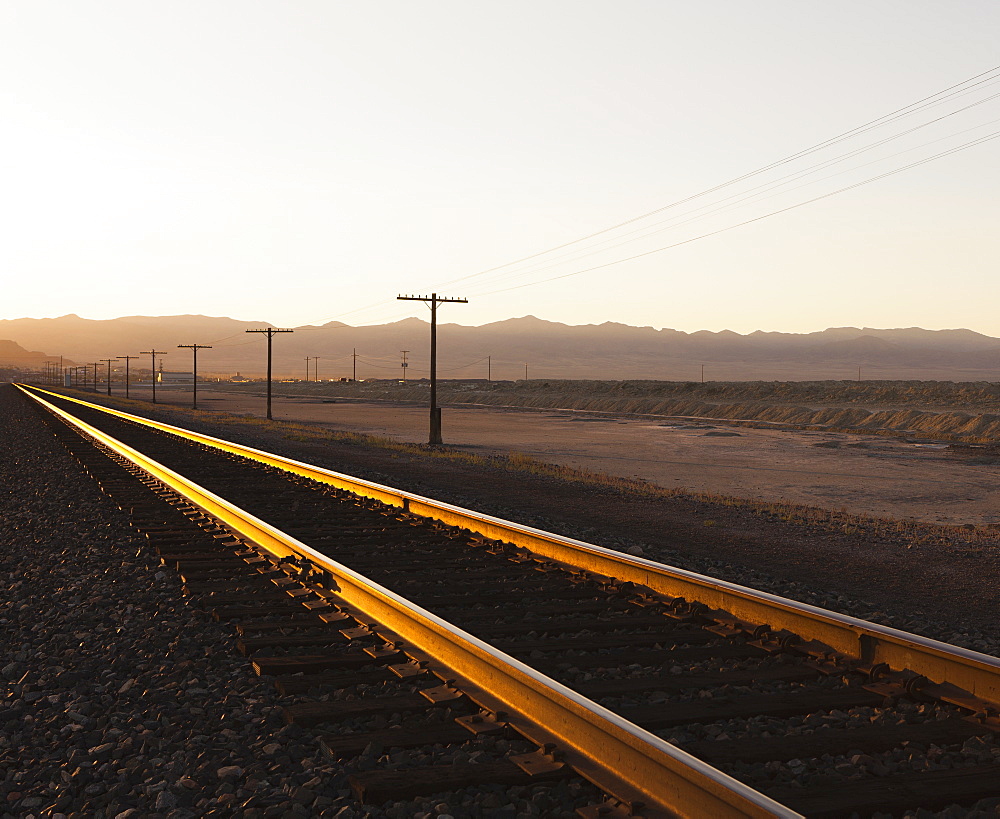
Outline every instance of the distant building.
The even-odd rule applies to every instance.
[[[193,384],[193,373],[189,372],[167,372],[160,370],[157,374],[157,382],[165,384]]]

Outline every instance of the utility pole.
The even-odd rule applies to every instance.
[[[490,383],[491,381],[491,356],[487,356],[488,366],[488,373],[487,382]]]
[[[151,355],[152,392],[152,403],[157,403],[156,398],[156,371],[155,364],[157,355],[167,354],[166,351],[156,351],[154,348],[149,351],[141,351],[142,356],[147,354]]]
[[[271,385],[272,375],[272,339],[274,334],[279,333],[292,333],[293,329],[280,329],[268,327],[259,329],[248,329],[245,333],[262,333],[267,335],[267,408],[266,416],[268,420],[272,420],[272,389]]]
[[[411,351],[407,350],[401,350],[402,357],[402,361],[401,365],[402,373],[402,381],[405,385],[406,379],[406,372],[408,367],[407,358],[406,360],[407,354]]]
[[[859,365],[858,370],[858,382],[861,382],[862,378],[861,377],[861,368]]]
[[[311,361],[311,357],[305,357],[306,365],[306,376],[305,380],[308,384],[309,380],[310,368],[309,362]]]
[[[119,356],[118,360],[125,360],[125,397],[129,399],[129,363],[131,359],[139,357],[137,356]]]
[[[436,382],[437,366],[436,358],[437,348],[437,324],[436,320],[438,303],[468,303],[468,299],[462,298],[440,297],[434,292],[430,296],[398,295],[397,300],[418,300],[429,304],[431,311],[430,366],[430,427],[429,444],[438,445],[443,443],[441,436],[441,412],[437,405],[436,390],[437,386]]]
[[[118,360],[117,358],[101,359],[101,362],[107,362],[107,395],[110,397],[112,393],[111,388],[111,361]],[[95,387],[96,390],[96,384]]]
[[[524,379],[526,383],[528,380],[528,364],[526,361],[525,366],[525,375]]]
[[[701,366],[701,383],[705,384],[705,379],[704,374],[705,366],[703,363]]]
[[[320,358],[319,356],[313,357],[314,365],[314,379],[317,383],[319,382],[318,373],[318,362]]]
[[[352,381],[357,382],[357,359],[358,355],[355,348],[353,348],[353,372]]]
[[[197,354],[199,349],[211,349],[211,345],[204,345],[193,344],[189,345],[176,345],[180,348],[190,348],[193,352],[193,408],[197,410]]]
[[[93,390],[96,394],[98,387],[98,368],[100,361],[99,361],[87,366],[93,366],[94,370],[93,381]]]

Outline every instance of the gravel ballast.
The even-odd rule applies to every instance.
[[[269,680],[254,675],[248,661],[234,650],[231,631],[181,595],[177,576],[158,567],[145,541],[39,420],[38,411],[7,385],[0,388],[0,471],[5,487],[0,499],[0,559],[5,587],[0,616],[4,636],[0,665],[4,698],[0,708],[0,818],[61,817],[173,818],[212,816],[271,817],[564,816],[598,798],[594,789],[570,782],[545,787],[489,787],[374,807],[359,804],[348,789],[347,774],[392,762],[386,749],[370,749],[355,759],[332,762],[323,757],[314,738],[299,727],[282,723],[281,707],[295,700],[280,697]],[[511,751],[488,741],[412,754],[413,762],[445,763],[463,758],[499,758]]]
[[[295,726],[282,726],[279,707],[290,702],[250,672],[247,662],[231,649],[231,630],[215,623],[179,595],[179,583],[144,551],[144,541],[39,423],[35,411],[5,388],[0,390],[0,427],[11,433],[0,440],[0,467],[9,484],[0,503],[0,559],[10,580],[0,619],[11,645],[4,650],[0,679],[10,692],[0,712],[0,815],[5,816],[317,816],[558,816],[589,800],[569,787],[492,789],[372,808],[356,804],[346,786],[346,774],[386,764],[399,768],[428,760],[440,762],[493,759],[509,750],[485,743],[422,753],[386,754],[371,748],[358,758],[333,765],[319,755],[316,743]],[[702,558],[698,560],[624,536],[611,545],[795,597],[903,627],[900,614],[885,614],[855,601]],[[906,760],[888,755],[873,759],[837,758],[731,770],[756,786],[829,775],[847,780],[873,767],[906,770]],[[916,630],[995,653],[994,637],[921,616],[912,620]],[[794,732],[798,726],[734,724],[719,727],[734,736]],[[995,746],[946,749],[960,765],[998,757]],[[595,541],[593,534],[536,519],[527,521]],[[498,499],[490,512],[525,520]],[[485,507],[453,489],[449,500],[478,508]],[[946,811],[943,815],[991,815],[983,804],[973,813]],[[252,445],[281,451],[261,435]],[[700,738],[704,732],[695,729],[674,742]],[[868,721],[873,715],[851,713],[844,718]]]

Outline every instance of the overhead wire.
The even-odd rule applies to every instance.
[[[884,126],[904,117],[962,95],[972,92],[978,86],[996,81],[1000,70],[998,65],[896,110],[823,141],[749,172],[661,207],[575,239],[494,267],[446,281],[440,286],[447,286],[508,268],[611,232],[718,191],[869,131]]]
[[[705,205],[688,215],[682,215],[626,234],[643,233],[638,239],[643,239],[697,221],[713,214],[727,212],[749,202],[759,202],[771,199],[780,194],[786,194],[912,152],[997,123],[1000,119],[995,119],[984,123],[932,140],[798,185],[788,187],[789,183],[810,175],[813,171],[791,174],[773,183],[765,183],[741,194],[734,194],[711,205]],[[622,239],[618,241],[606,239],[602,248],[570,255],[569,261],[578,261],[632,243],[637,239]],[[563,260],[507,275],[510,281],[521,279],[565,264],[565,256]],[[843,159],[863,153],[865,149],[859,149],[840,158],[813,166],[816,171],[836,164]],[[470,295],[484,295],[482,288],[491,286],[490,282],[484,282],[470,291]],[[892,138],[881,141],[879,145],[888,143]],[[950,151],[938,155],[947,156]]]
[[[502,287],[498,285],[519,280],[635,242],[714,214],[731,210],[746,203],[771,198],[779,191],[785,193],[918,149],[912,148],[791,188],[786,187],[791,183],[997,98],[1000,94],[995,94],[869,144],[725,197],[651,225],[647,224],[615,237],[608,235],[667,211],[679,208],[798,160],[922,112],[966,96],[1000,81],[1000,69],[998,65],[872,120],[736,177],[655,209],[586,235],[490,268],[449,280],[436,287],[443,287],[475,279],[482,279],[471,288],[474,295],[490,295],[562,279],[642,258],[763,220],[896,174],[993,139],[993,134],[827,193],[657,248],[599,264],[529,282]],[[319,326],[299,327],[297,331],[349,329],[365,326],[376,326],[411,316],[411,312],[394,311],[391,317],[372,316],[371,323],[330,328],[323,325],[341,318],[387,308],[395,300],[383,299],[310,324]],[[579,248],[555,258],[541,258],[607,235],[595,246]],[[540,264],[521,270],[511,269],[534,259]],[[924,147],[975,129],[968,129],[917,147]],[[234,334],[212,342],[218,344],[240,335]],[[222,346],[233,347],[253,343],[247,342]]]
[[[478,295],[487,295],[514,290],[562,279],[605,268],[655,254],[769,218],[874,182],[955,153],[1000,137],[1000,130],[993,133],[940,153],[861,181],[789,206],[671,244],[610,262],[528,283],[481,293]]]

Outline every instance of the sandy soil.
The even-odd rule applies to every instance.
[[[625,477],[637,477],[662,485],[750,498],[798,503],[859,514],[951,524],[1000,524],[1000,462],[980,453],[953,449],[947,445],[841,433],[757,429],[709,423],[652,423],[647,420],[599,417],[584,413],[482,408],[444,408],[444,439],[449,446],[482,453],[522,452],[543,461]],[[274,398],[274,419],[317,423],[338,430],[384,435],[407,442],[426,442],[428,410],[422,406],[293,397]],[[263,394],[237,394],[200,388],[200,408],[264,416]],[[189,388],[160,388],[157,397],[164,404],[186,405],[190,399]],[[146,398],[145,391],[133,390],[135,398]]]

